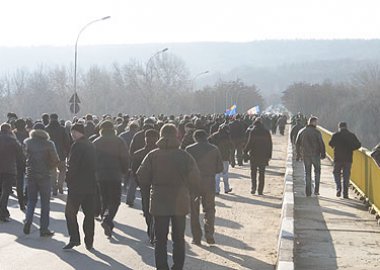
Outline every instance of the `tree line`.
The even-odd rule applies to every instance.
[[[338,122],[343,121],[347,122],[349,127],[360,139],[363,145],[370,149],[380,142],[380,126],[378,122],[380,118],[380,67],[376,65],[372,65],[363,71],[353,75],[351,79],[344,83],[332,83],[328,81],[321,83],[313,84],[305,82],[298,82],[291,85],[283,92],[282,101],[285,106],[293,113],[301,112],[307,115],[314,115],[318,117],[320,125],[332,131],[336,131]]]
[[[255,105],[264,106],[264,101],[259,91],[255,85],[248,85],[238,79],[230,81],[219,80],[215,84],[196,91],[194,90],[195,78],[191,78],[185,62],[174,54],[166,53],[153,58],[145,64],[134,60],[122,65],[117,63],[108,68],[94,65],[87,70],[79,70],[77,77],[77,92],[79,96],[81,109],[80,114],[92,113],[98,115],[124,113],[136,115],[141,114],[149,115],[156,114],[221,113],[236,103],[239,112],[244,112]],[[42,66],[34,70],[20,69],[13,73],[0,76],[0,113],[4,120],[6,113],[12,111],[22,117],[39,118],[43,112],[55,112],[65,119],[69,119],[73,116],[69,110],[69,100],[73,93],[73,68],[64,66],[50,67]]]

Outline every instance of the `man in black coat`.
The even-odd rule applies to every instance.
[[[8,200],[11,193],[12,187],[12,183],[15,181],[17,173],[17,165],[25,162],[23,151],[21,146],[14,135],[12,133],[10,124],[5,123],[0,126],[0,185],[1,189],[0,202],[0,221],[5,222],[9,221],[9,213],[7,209]]]
[[[236,119],[232,122],[229,124],[230,132],[231,139],[233,144],[233,148],[231,152],[231,166],[235,168],[235,152],[236,150],[236,155],[239,167],[243,165],[243,160],[242,151],[244,146],[245,140],[245,131],[247,127],[241,120],[241,119],[240,115],[236,115]]]
[[[91,250],[93,245],[94,231],[94,207],[95,185],[96,159],[95,148],[85,135],[85,127],[81,124],[74,124],[71,128],[71,134],[74,141],[69,154],[68,163],[68,168],[66,178],[68,189],[68,193],[65,211],[67,226],[70,237],[70,242],[62,249],[70,249],[76,246],[80,245],[80,237],[77,220],[77,215],[80,206],[82,208],[84,215],[84,220],[83,227],[85,235],[85,244],[87,249]]]
[[[49,133],[50,139],[54,142],[60,161],[58,165],[58,169],[59,173],[58,176],[56,169],[53,170],[52,177],[52,183],[53,195],[57,195],[57,190],[61,194],[63,194],[63,184],[65,179],[66,171],[66,159],[70,149],[70,139],[66,132],[64,127],[61,126],[58,120],[58,115],[54,113],[50,115],[50,121],[45,130]]]
[[[348,191],[350,176],[351,167],[353,159],[353,151],[359,149],[361,146],[361,144],[355,135],[347,129],[347,122],[340,122],[338,126],[339,130],[338,132],[334,133],[329,143],[329,144],[334,150],[334,168],[333,172],[336,185],[336,196],[340,197],[342,192],[341,177],[343,171],[343,197],[348,199]]]
[[[217,147],[209,143],[207,139],[207,133],[203,130],[198,130],[194,132],[194,140],[197,142],[187,147],[186,150],[195,160],[201,173],[201,179],[200,194],[191,194],[191,229],[193,237],[193,243],[197,245],[201,245],[202,231],[199,219],[200,205],[200,200],[202,201],[203,209],[205,214],[204,219],[205,223],[204,225],[205,237],[208,244],[215,244],[214,235],[215,211],[215,175],[223,171],[223,165],[221,153]]]
[[[265,168],[268,164],[272,156],[272,139],[269,131],[263,125],[260,118],[257,118],[254,123],[254,126],[249,135],[248,142],[244,149],[244,154],[246,161],[249,157],[251,168],[251,179],[252,183],[251,190],[251,194],[255,194],[257,185],[257,168],[259,171],[259,178],[258,195],[262,195],[264,187],[265,179]]]
[[[97,179],[99,182],[100,192],[102,200],[102,212],[105,213],[102,225],[106,236],[111,237],[114,226],[113,220],[119,207],[121,199],[121,186],[122,176],[128,172],[129,166],[129,155],[127,146],[121,138],[117,137],[115,131],[113,123],[107,119],[100,126],[100,137],[95,140],[94,143],[96,149],[97,165]]]

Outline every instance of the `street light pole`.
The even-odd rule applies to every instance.
[[[105,17],[91,21],[84,26],[82,27],[77,36],[77,38],[75,44],[75,50],[74,69],[74,114],[76,114],[76,106],[77,88],[77,49],[79,38],[82,32],[90,25],[97,22],[109,19],[111,18],[111,16],[107,16]]]
[[[168,48],[165,48],[163,49],[159,51],[158,51],[151,56],[148,61],[146,65],[145,72],[146,78],[148,78],[148,68],[151,61],[158,55],[167,51],[168,51]]]

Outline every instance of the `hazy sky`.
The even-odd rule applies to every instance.
[[[61,45],[71,45],[75,42],[76,36],[81,27],[91,20],[110,15],[112,19],[94,24],[81,35],[80,44],[110,44],[164,42],[223,41],[235,42],[268,39],[295,39],[374,38],[380,38],[380,1],[374,0],[193,0],[189,1],[179,0],[1,0],[0,33],[0,46]]]

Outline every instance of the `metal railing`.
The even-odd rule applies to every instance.
[[[353,158],[351,173],[351,183],[355,188],[363,197],[367,198],[369,203],[377,213],[380,216],[380,169],[370,155],[370,151],[365,148],[361,148],[358,150],[354,151]],[[330,159],[334,158],[333,149],[328,145],[333,133],[321,127],[318,127],[322,134],[323,139],[326,148],[326,152]]]

